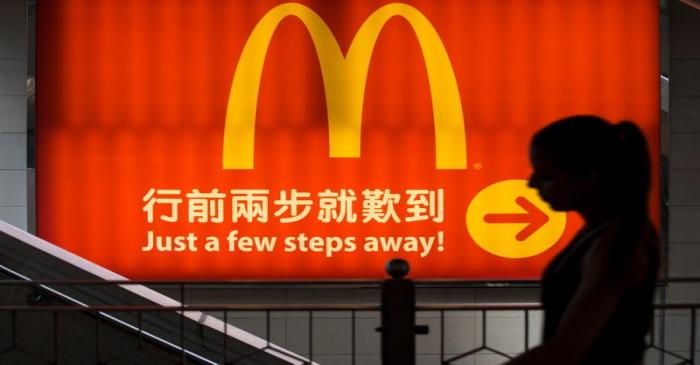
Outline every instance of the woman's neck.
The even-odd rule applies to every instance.
[[[583,218],[587,227],[595,227],[600,225],[610,220],[610,219],[613,214],[611,209],[607,205],[603,204],[590,204],[586,207],[577,211]]]

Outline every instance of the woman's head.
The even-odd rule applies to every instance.
[[[647,200],[650,184],[650,169],[648,149],[642,131],[632,122],[623,122],[612,124],[601,118],[593,116],[572,116],[555,122],[537,132],[532,140],[530,150],[533,173],[530,179],[530,186],[538,189],[542,198],[556,210],[571,210],[582,211],[592,204],[605,204],[606,208],[620,212],[636,211],[647,215]]]

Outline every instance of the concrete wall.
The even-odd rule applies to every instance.
[[[669,37],[670,60],[669,65],[670,87],[670,140],[669,185],[670,212],[669,229],[669,276],[674,277],[700,277],[700,230],[697,226],[700,222],[700,11],[678,1],[669,1],[670,28]],[[673,349],[687,352],[691,346],[688,337],[690,329],[689,313],[680,311],[671,311],[667,313],[666,323],[668,346]],[[667,290],[666,297],[667,302],[700,302],[700,287],[696,284],[671,284]],[[695,349],[698,351],[700,342],[696,341]],[[700,352],[696,352],[696,360],[699,356]]]
[[[26,90],[27,68],[27,22],[25,0],[0,0],[0,218],[19,227],[28,228],[27,161],[27,101]]]
[[[669,255],[669,275],[674,276],[700,276],[700,265],[697,260],[700,256],[700,231],[697,226],[700,221],[700,12],[674,0],[670,9],[670,137],[669,192],[670,196]],[[700,299],[700,295],[684,298],[679,293],[672,291],[674,299]],[[688,294],[700,294],[699,290]]]
[[[669,202],[670,219],[669,232],[668,270],[671,277],[700,276],[700,199],[700,12],[675,0],[668,0],[666,11],[661,16],[662,27],[669,26],[670,32],[662,36],[662,52],[670,51],[670,59],[662,58],[662,71],[670,77]],[[31,126],[27,121],[27,78],[32,62],[27,62],[27,21],[25,0],[0,0],[0,218],[22,228],[31,230],[31,212],[33,168],[28,168],[27,150],[28,130]],[[308,304],[377,302],[379,292],[374,289],[238,289],[240,290],[204,288],[188,291],[188,303],[229,302],[271,304],[289,303]],[[327,364],[351,364],[350,312],[329,312],[315,315],[313,319],[313,358]],[[427,289],[419,291],[419,302],[481,303],[486,302],[532,302],[537,300],[538,289],[519,288],[461,288],[457,289]],[[308,356],[309,314],[296,312],[277,312],[272,314],[270,336],[273,341]],[[507,353],[519,353],[524,348],[523,315],[517,311],[489,314],[488,344]],[[482,319],[478,312],[449,313],[445,322],[448,337],[445,350],[451,355],[482,345],[480,326]],[[370,365],[379,363],[379,336],[373,329],[379,325],[378,313],[357,313],[355,340],[358,356],[356,364]],[[656,339],[672,350],[689,351],[689,316],[687,312],[669,311],[657,318],[657,324],[665,328],[665,337]],[[433,312],[420,314],[418,324],[431,324],[432,334],[417,339],[420,364],[437,364],[439,359],[439,315]],[[670,302],[700,302],[700,286],[689,284],[673,284],[660,293],[660,300]],[[242,328],[262,336],[266,334],[265,313],[232,313],[229,319]],[[487,364],[501,362],[500,358],[486,352],[455,364]],[[649,353],[648,364],[656,364],[665,360],[657,354]],[[532,313],[529,319],[532,324],[540,323],[541,313]],[[532,344],[539,335],[539,325],[531,328]]]

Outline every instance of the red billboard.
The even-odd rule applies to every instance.
[[[40,2],[37,20],[37,224],[39,236],[111,270],[134,279],[310,279],[382,278],[385,261],[398,256],[409,260],[415,279],[500,280],[535,279],[581,224],[577,215],[553,212],[526,183],[530,170],[527,151],[530,135],[549,122],[572,114],[595,114],[611,120],[634,120],[644,129],[654,151],[658,151],[658,3],[650,0],[434,1],[295,1],[64,0]]]

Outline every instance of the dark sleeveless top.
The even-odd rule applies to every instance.
[[[649,273],[639,287],[626,289],[615,310],[586,353],[582,364],[613,364],[620,365],[641,363],[644,351],[647,346],[645,340],[653,314],[653,295],[656,278],[657,254],[655,250],[649,255],[651,262]],[[581,281],[582,276],[581,267],[584,256],[605,230],[604,225],[593,229],[580,231],[572,241],[546,268],[542,281],[542,301],[544,309],[544,326],[543,337],[545,341],[554,335],[562,317]]]

